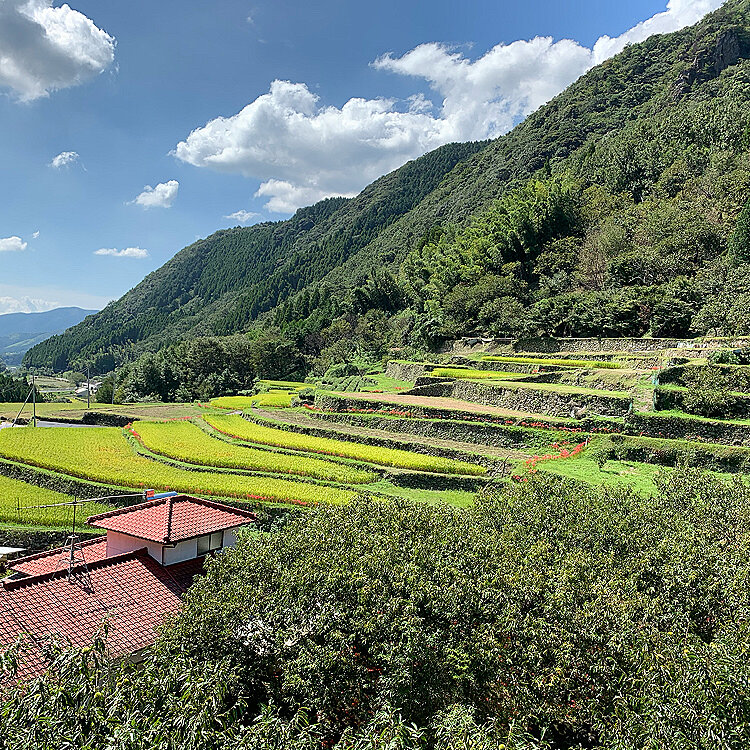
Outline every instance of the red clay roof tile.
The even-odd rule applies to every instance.
[[[69,580],[67,570],[50,572],[12,581],[5,581],[0,589],[0,646],[6,646],[14,642],[19,635],[26,634],[30,640],[29,646],[22,656],[19,677],[33,676],[44,670],[43,643],[50,636],[56,636],[77,646],[89,645],[105,620],[109,623],[107,643],[109,653],[112,658],[138,651],[153,644],[157,627],[166,615],[177,613],[181,607],[181,596],[190,584],[199,564],[195,561],[163,568],[143,550],[92,562],[88,566],[88,574],[82,567],[76,568],[74,580]]]
[[[122,533],[139,538],[160,543],[174,543],[214,532],[247,524],[255,520],[256,515],[249,511],[185,495],[157,499],[129,507],[121,508],[91,517],[87,520],[90,525]]]
[[[67,569],[67,558],[68,552],[64,547],[51,550],[19,558],[11,562],[8,567],[13,571],[23,573],[30,576],[38,575],[63,569]],[[96,539],[86,541],[81,543],[81,549],[87,565],[106,558],[107,546],[107,537],[103,536]]]

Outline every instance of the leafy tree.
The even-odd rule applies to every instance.
[[[103,641],[74,652],[50,648],[51,672],[21,689],[6,690],[0,704],[0,749],[145,748],[338,748],[491,749],[658,746],[667,750],[746,746],[750,738],[750,703],[740,686],[750,680],[748,612],[750,490],[741,477],[728,483],[683,467],[658,479],[655,496],[641,496],[624,487],[599,489],[541,475],[486,495],[475,507],[464,510],[399,501],[361,500],[348,506],[318,507],[292,518],[277,532],[248,536],[236,548],[210,560],[206,574],[190,590],[185,607],[141,665],[107,661]]]
[[[688,369],[684,378],[687,389],[684,394],[682,405],[686,412],[707,417],[723,417],[732,413],[737,400],[728,389],[721,369],[715,366],[708,365]]]
[[[735,264],[745,263],[750,260],[750,201],[748,201],[738,215],[735,229],[730,239],[728,248],[730,257]]]

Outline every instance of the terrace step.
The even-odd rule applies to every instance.
[[[253,415],[271,421],[299,427],[325,431],[346,440],[359,437],[366,437],[401,443],[401,447],[407,451],[415,445],[443,448],[463,453],[480,455],[495,459],[505,460],[525,459],[531,455],[527,452],[500,447],[480,445],[473,443],[410,434],[402,440],[398,440],[393,432],[351,425],[323,423],[314,417],[296,412],[265,411],[256,407],[252,411]]]

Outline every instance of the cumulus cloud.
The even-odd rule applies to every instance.
[[[246,210],[242,209],[224,216],[224,218],[238,221],[240,223],[246,223],[250,221],[255,218],[259,217],[259,214],[254,212],[250,212]]]
[[[593,63],[597,64],[622,51],[626,45],[642,41],[652,35],[669,33],[696,23],[708,13],[720,7],[724,0],[669,0],[666,10],[638,24],[618,37],[612,38],[606,35],[599,38],[593,47]]]
[[[521,119],[551,99],[591,67],[623,49],[627,44],[640,41],[655,33],[668,33],[693,23],[721,4],[721,0],[669,0],[666,9],[617,37],[602,36],[591,49],[572,40],[541,37],[498,45],[473,61],[460,52],[441,43],[425,43],[398,57],[387,53],[373,62],[374,69],[423,80],[440,102],[439,107],[421,91],[405,100],[352,98],[339,108],[323,105],[304,83],[275,80],[269,90],[231,117],[219,117],[194,130],[173,149],[177,158],[192,165],[259,179],[261,183],[256,195],[267,199],[267,210],[285,213],[330,195],[355,196],[365,185],[407,161],[448,142],[495,138],[507,132]]]
[[[32,239],[37,239],[40,235],[40,231],[37,230],[32,233]]]
[[[0,87],[10,89],[24,102],[49,95],[52,91],[76,85],[104,71],[114,60],[115,39],[94,24],[88,17],[65,4],[54,8],[51,0],[1,0],[0,7]]]
[[[147,250],[137,247],[129,247],[124,249],[108,248],[100,248],[94,252],[95,255],[104,256],[135,258],[145,258],[149,256],[149,254]]]
[[[131,202],[146,208],[151,208],[155,207],[168,208],[172,206],[177,196],[179,185],[178,180],[170,180],[167,182],[158,184],[154,187],[147,185],[141,193]]]
[[[79,154],[74,151],[64,151],[54,157],[51,161],[48,166],[58,169],[69,166],[77,162],[79,158]]]
[[[23,312],[41,312],[53,309],[60,305],[55,301],[45,299],[33,298],[26,296],[16,297],[4,296],[0,296],[0,314]]]
[[[22,251],[27,248],[27,243],[17,236],[12,236],[5,238],[0,238],[0,252],[7,252]]]

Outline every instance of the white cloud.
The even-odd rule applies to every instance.
[[[32,233],[32,239],[36,239],[40,236],[40,232],[37,230]]]
[[[51,286],[23,286],[0,283],[0,312],[29,312],[42,311],[63,306],[76,306],[86,309],[101,309],[113,298],[87,293],[79,288],[74,290]]]
[[[54,157],[48,166],[58,169],[69,166],[77,162],[79,158],[79,154],[74,151],[64,151]]]
[[[169,180],[168,182],[157,184],[156,187],[145,186],[143,191],[131,202],[146,208],[158,207],[165,208],[171,207],[177,196],[179,185],[178,180]]]
[[[147,250],[137,247],[129,247],[124,249],[108,248],[100,248],[94,252],[95,255],[104,256],[136,258],[145,258],[149,256],[149,254]]]
[[[666,11],[657,14],[615,38],[605,35],[599,38],[593,47],[593,62],[597,64],[620,52],[626,45],[642,41],[652,35],[669,33],[696,23],[708,13],[720,7],[724,0],[669,0]]]
[[[0,296],[0,314],[14,313],[19,312],[41,312],[53,309],[60,306],[57,302],[45,299],[33,298],[25,296],[20,297]]]
[[[27,243],[17,236],[12,236],[5,238],[0,238],[0,252],[24,251],[27,247]]]
[[[86,16],[65,4],[54,8],[51,0],[0,0],[0,87],[11,89],[24,102],[49,95],[53,91],[79,84],[105,70],[114,60],[115,39],[99,28]]]
[[[266,209],[285,213],[330,195],[355,196],[366,184],[407,161],[448,142],[494,138],[507,132],[521,119],[561,92],[564,88],[597,63],[652,34],[670,32],[693,23],[721,4],[721,0],[669,0],[667,9],[615,38],[602,36],[591,49],[571,40],[542,37],[498,45],[474,61],[444,44],[430,43],[418,46],[402,56],[384,55],[372,64],[377,69],[424,80],[441,102],[438,107],[421,92],[405,100],[352,98],[341,107],[324,106],[305,84],[275,80],[269,90],[232,117],[219,117],[194,130],[173,152],[182,162],[259,179],[262,183],[256,195],[267,198]]]
[[[243,209],[241,209],[225,216],[224,218],[238,221],[240,223],[246,223],[260,216],[260,214],[254,212],[250,212]]]

